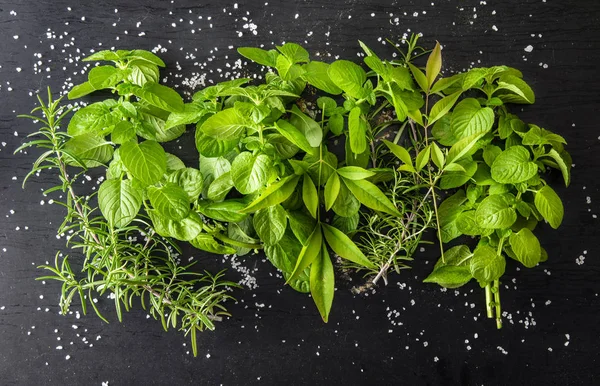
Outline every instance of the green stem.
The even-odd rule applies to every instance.
[[[502,316],[500,298],[500,293],[499,280],[495,280],[494,283],[493,293],[495,309],[497,327],[498,329],[502,328]]]
[[[486,303],[487,317],[489,318],[493,318],[493,313],[492,302],[493,304],[492,295],[491,282],[486,285],[485,290]]]

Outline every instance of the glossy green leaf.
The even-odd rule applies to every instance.
[[[317,212],[319,203],[319,199],[317,190],[314,183],[309,175],[304,175],[303,181],[302,192],[302,198],[304,203],[306,207],[309,211],[313,218],[317,218]]]
[[[561,199],[551,187],[546,185],[535,193],[534,203],[536,208],[546,221],[549,223],[552,228],[557,229],[561,224],[564,214],[564,208]]]
[[[528,180],[537,174],[538,170],[536,163],[531,161],[530,154],[526,148],[521,146],[513,146],[503,151],[495,158],[491,168],[491,175],[494,180],[499,183],[508,184],[506,183],[515,184]]]
[[[316,154],[318,147],[312,147],[302,132],[289,122],[285,120],[281,119],[275,123],[275,127],[279,133],[295,145],[306,152],[312,154]]]
[[[247,214],[241,212],[245,207],[245,203],[234,200],[227,200],[220,202],[211,202],[201,201],[198,210],[205,216],[218,221],[230,222],[234,222],[234,223],[242,221],[247,217]]]
[[[354,166],[345,166],[337,169],[337,173],[342,177],[351,180],[361,180],[369,178],[375,175],[373,171],[365,169],[360,167]]]
[[[342,93],[342,89],[339,88],[330,78],[328,74],[329,65],[323,62],[315,61],[311,61],[303,67],[305,71],[304,76],[308,83],[309,83],[315,87],[330,94],[337,95]]]
[[[161,145],[154,141],[145,141],[139,144],[133,140],[122,145],[120,149],[121,160],[129,172],[137,179],[146,185],[151,185],[159,181],[166,172],[166,155],[164,150]]]
[[[261,188],[267,183],[271,170],[271,160],[267,155],[263,154],[254,155],[249,152],[242,152],[233,160],[231,171],[231,177],[235,187],[241,194],[249,194],[255,192]]]
[[[494,122],[494,113],[492,109],[488,107],[482,107],[476,99],[472,98],[466,98],[456,105],[453,111],[451,121],[451,129],[456,138],[460,139],[472,136],[474,135],[486,133],[490,131]]]
[[[429,86],[433,85],[441,69],[442,61],[441,52],[441,48],[439,42],[436,42],[436,44],[429,56],[426,65],[426,78]]]
[[[506,262],[503,256],[497,254],[497,252],[491,247],[484,245],[476,248],[470,261],[470,270],[473,277],[481,283],[488,283],[498,279],[505,273]]]
[[[232,141],[239,138],[241,136],[248,124],[247,119],[240,115],[236,108],[227,108],[211,116],[198,128],[206,135],[222,141]]]
[[[168,175],[167,180],[168,181],[177,185],[185,192],[187,196],[190,203],[194,202],[198,198],[202,191],[203,185],[203,177],[198,169],[190,168],[182,168],[173,172]]]
[[[239,47],[237,50],[239,54],[259,64],[270,67],[275,67],[277,58],[280,55],[274,50],[267,51],[263,49],[252,47]]]
[[[494,195],[486,197],[479,205],[475,214],[476,224],[482,228],[499,229],[509,228],[517,219],[517,215],[510,202],[509,195],[503,194],[505,195]]]
[[[337,173],[332,173],[325,185],[324,193],[325,207],[327,211],[331,209],[337,198],[339,193],[341,184],[340,179]]]
[[[374,184],[366,180],[354,180],[344,179],[344,183],[352,193],[360,202],[362,204],[374,210],[380,211],[394,215],[400,216],[400,214],[394,205],[382,191]]]
[[[151,204],[161,216],[174,220],[180,220],[187,216],[190,210],[189,200],[185,191],[177,185],[172,183],[169,183],[160,187],[152,186],[148,187],[147,192]]]
[[[473,278],[469,266],[460,266],[449,265],[445,266],[442,266],[433,270],[423,281],[426,283],[435,283],[446,288],[457,288],[469,282]]]
[[[366,72],[358,65],[350,61],[344,60],[338,60],[329,65],[328,74],[333,83],[351,97],[358,99],[366,97],[363,85],[366,81]]]
[[[77,161],[68,155],[66,153],[64,159],[66,164],[80,167],[79,161],[83,163],[87,168],[91,168],[106,165],[111,159],[113,155],[113,147],[101,137],[94,133],[91,132],[70,138],[64,145],[64,150],[78,159]]]
[[[136,216],[141,208],[142,200],[142,195],[140,191],[133,186],[130,180],[111,179],[102,182],[98,191],[98,205],[103,215],[112,226],[118,228],[122,228],[128,225]]]
[[[323,133],[321,128],[318,123],[311,118],[307,115],[302,112],[295,104],[291,109],[290,123],[296,127],[305,137],[311,147],[317,147],[321,144],[323,137]]]
[[[362,153],[366,150],[367,146],[367,140],[366,136],[367,124],[363,119],[362,115],[361,108],[357,106],[352,109],[349,114],[348,119],[349,139],[350,143],[350,147],[354,153],[358,154]]]
[[[328,224],[322,223],[323,234],[328,244],[335,253],[341,257],[360,265],[369,268],[376,268],[375,264],[371,262],[348,236],[338,229]]]
[[[113,87],[124,78],[121,71],[113,66],[107,65],[105,66],[98,66],[94,67],[89,71],[88,76],[88,82],[93,88],[97,90]]]
[[[431,109],[429,116],[428,125],[431,125],[446,115],[455,104],[462,93],[462,91],[456,91],[454,93],[444,97],[436,102]]]
[[[184,111],[184,103],[180,95],[174,90],[166,86],[153,82],[147,82],[140,88],[135,89],[134,93],[139,97],[151,105],[170,112],[180,112]]]
[[[327,323],[329,315],[332,305],[334,296],[335,286],[334,269],[330,257],[324,244],[323,243],[320,253],[310,267],[310,287],[311,295],[324,322]]]
[[[539,241],[530,229],[526,228],[522,228],[519,232],[511,234],[510,239],[509,237],[510,246],[517,260],[522,263],[525,267],[532,268],[536,266],[540,262],[541,256],[541,247]]]
[[[274,245],[283,237],[287,224],[287,216],[285,211],[281,205],[276,205],[256,211],[253,217],[253,222],[254,228],[261,240],[266,245]]]
[[[261,195],[252,202],[241,211],[243,213],[250,213],[266,207],[279,204],[286,200],[294,191],[301,176],[295,175],[291,175],[286,177],[285,177],[277,182],[268,186],[261,194]]]
[[[229,254],[233,254],[237,251],[233,248],[219,243],[212,235],[205,233],[199,233],[194,239],[190,240],[190,244],[196,248],[205,251],[216,254],[222,255]]]
[[[296,262],[296,264],[292,273],[285,283],[287,283],[295,278],[315,261],[319,256],[321,251],[322,245],[322,235],[321,228],[318,224],[311,234],[308,240],[307,245],[303,246],[301,251]]]
[[[409,169],[409,171],[415,171],[414,167],[412,163],[412,158],[409,152],[403,147],[386,140],[384,140],[385,145],[391,150],[393,154],[401,160]]]

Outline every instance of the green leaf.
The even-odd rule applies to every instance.
[[[317,218],[317,212],[319,203],[319,199],[317,190],[314,183],[309,175],[305,174],[303,179],[302,196],[303,201],[313,218]]]
[[[369,178],[375,175],[375,173],[369,170],[360,167],[354,166],[347,166],[337,169],[337,173],[344,178],[351,180],[361,180]]]
[[[357,211],[355,214],[349,217],[344,217],[337,215],[335,215],[332,221],[331,225],[346,234],[351,234],[357,230],[360,217]]]
[[[172,220],[180,220],[187,216],[190,210],[190,207],[188,197],[185,191],[177,185],[169,183],[161,187],[149,186],[147,190],[151,205],[155,208],[158,214]]]
[[[491,168],[491,176],[496,182],[506,184],[506,183],[515,184],[526,181],[533,177],[537,174],[538,170],[536,163],[531,161],[530,154],[526,148],[521,146],[513,146],[503,151],[495,158]]]
[[[552,149],[544,156],[549,156],[555,161],[558,168],[561,172],[566,186],[570,185],[570,169],[571,165],[566,163],[560,153],[553,149]]]
[[[302,132],[293,125],[285,120],[281,119],[275,123],[275,127],[279,133],[299,148],[303,150],[308,153],[315,154],[319,147],[312,147]]]
[[[464,190],[461,189],[451,196],[445,199],[440,205],[438,209],[438,218],[442,242],[447,243],[462,234],[457,228],[456,221],[459,215],[466,209],[463,205],[467,200]]]
[[[345,259],[368,268],[376,268],[376,265],[369,260],[348,236],[338,229],[328,224],[322,223],[323,234],[328,244],[336,254]]]
[[[86,62],[91,61],[117,61],[121,60],[121,57],[116,53],[112,51],[108,50],[104,50],[93,53],[92,55],[91,55],[82,59],[82,61]]]
[[[344,183],[356,198],[364,205],[374,210],[380,211],[394,215],[400,216],[400,214],[394,205],[377,186],[366,180],[352,180],[343,178]]]
[[[455,104],[462,93],[462,89],[444,97],[436,102],[433,106],[430,112],[429,116],[428,125],[431,125],[446,115]]]
[[[469,282],[473,278],[469,267],[465,266],[460,266],[448,265],[433,269],[435,270],[422,281],[426,283],[435,283],[446,288],[457,288]]]
[[[67,129],[67,133],[72,136],[77,136],[85,133],[102,131],[116,124],[121,120],[121,116],[117,111],[113,112],[109,106],[102,102],[97,102],[77,110],[69,122]]]
[[[497,280],[504,274],[506,265],[505,259],[500,255],[498,255],[494,249],[486,245],[483,245],[476,248],[470,262],[470,270],[473,277],[481,283],[488,283],[492,281]]]
[[[348,119],[349,139],[350,143],[350,147],[354,153],[361,154],[366,150],[367,146],[367,139],[366,137],[367,125],[362,116],[361,108],[357,106],[352,109],[349,114]]]
[[[286,284],[294,279],[317,259],[321,251],[322,245],[322,238],[321,227],[317,224],[308,240],[307,245],[303,246],[301,251],[297,259],[296,264],[292,273],[288,279],[286,280]]]
[[[504,74],[499,78],[498,87],[494,93],[495,95],[499,90],[501,93],[497,95],[502,101],[511,103],[532,104],[535,102],[535,96],[533,91],[527,83],[518,77],[510,74]],[[508,94],[504,92],[508,90]]]
[[[174,112],[170,113],[165,123],[164,129],[168,130],[176,126],[189,124],[197,122],[206,114],[206,110],[200,105],[193,103],[183,105],[185,109],[181,112]]]
[[[286,200],[294,191],[301,176],[295,175],[290,175],[269,186],[261,193],[262,194],[241,211],[243,213],[250,213],[266,207],[279,204]]]
[[[280,55],[274,50],[267,51],[259,48],[249,47],[241,47],[237,49],[239,54],[259,64],[270,67],[275,67],[277,58]]]
[[[467,245],[458,245],[444,251],[444,258],[439,258],[434,267],[434,270],[441,267],[446,266],[464,266],[468,267],[469,263],[469,260],[473,255]]]
[[[158,142],[166,142],[171,141],[181,136],[185,131],[185,125],[180,125],[172,127],[167,130],[165,129],[167,120],[169,115],[167,111],[161,109],[150,105],[144,106],[138,106],[138,111],[137,116],[139,124],[136,126],[138,135],[149,140],[155,140]]]
[[[310,269],[310,287],[311,295],[319,311],[324,322],[327,323],[329,314],[332,306],[334,296],[335,286],[334,269],[329,255],[325,246],[323,245],[321,249],[321,252],[314,261]]]
[[[205,233],[199,233],[194,239],[190,240],[190,244],[196,248],[205,251],[216,254],[222,254],[220,255],[229,254],[233,254],[237,252],[234,248],[220,244],[212,235]]]
[[[434,163],[439,169],[443,169],[443,168],[445,164],[445,157],[443,153],[436,143],[432,141],[431,146],[432,150],[433,149],[431,152],[431,158]]]
[[[236,139],[240,137],[247,126],[247,120],[242,116],[238,112],[235,108],[227,108],[211,116],[201,125],[200,130],[208,136],[224,141],[228,141]]]
[[[137,49],[129,52],[127,56],[128,59],[135,59],[145,61],[160,67],[165,67],[165,64],[158,56],[151,52],[144,50]]]
[[[341,183],[339,192],[338,196],[334,203],[332,207],[333,211],[338,215],[342,217],[351,217],[355,215],[359,212],[360,207],[360,203],[354,195],[349,190],[344,183]]]
[[[231,176],[231,172],[226,172],[213,180],[210,184],[207,191],[206,195],[209,200],[216,201],[220,201],[224,200],[227,195],[233,187],[233,182]]]
[[[516,221],[517,217],[515,210],[511,207],[511,203],[509,199],[510,195],[503,194],[501,195],[494,195],[486,197],[479,205],[475,214],[476,224],[482,228],[499,229],[509,228]]]
[[[462,234],[471,236],[486,235],[492,232],[488,229],[484,229],[480,227],[477,223],[475,217],[475,210],[463,211],[465,212],[460,213],[456,220],[456,224],[457,228]]]
[[[461,139],[452,146],[449,151],[447,157],[446,163],[448,164],[460,161],[464,157],[474,153],[477,149],[476,146],[478,142],[485,134],[476,134],[471,136],[467,137]]]
[[[340,189],[340,179],[337,173],[333,172],[327,181],[325,186],[324,193],[325,207],[328,212],[335,202],[338,196]]]
[[[154,141],[145,141],[140,144],[134,141],[131,141],[121,145],[120,152],[121,160],[128,171],[137,179],[146,185],[151,185],[159,181],[166,172],[166,155],[164,150],[161,145]]]
[[[564,208],[561,199],[551,187],[546,185],[536,192],[534,200],[535,206],[539,212],[552,228],[557,229],[561,224],[564,214]]]
[[[231,222],[236,223],[244,220],[248,215],[241,212],[245,208],[245,203],[233,200],[225,200],[227,201],[209,203],[211,202],[201,201],[198,206],[198,210],[205,216],[218,221]]]
[[[480,103],[475,98],[466,98],[456,105],[452,113],[451,130],[457,139],[473,136],[474,135],[486,133],[490,131],[494,122],[494,113],[492,109],[488,107],[481,107]]]
[[[64,144],[64,150],[78,159],[76,160],[65,153],[65,161],[68,165],[77,166],[81,166],[78,161],[81,161],[87,168],[91,168],[106,165],[111,159],[113,155],[113,147],[101,137],[94,133],[88,133],[72,137]]]
[[[277,244],[264,246],[264,252],[268,259],[276,268],[289,275],[294,269],[297,259],[300,254],[302,247],[302,245],[288,227],[281,239]],[[308,233],[307,240],[314,228],[314,226]]]
[[[311,147],[317,147],[321,144],[323,137],[323,133],[321,128],[318,123],[311,118],[305,114],[294,104],[291,111],[292,113],[290,117],[290,123],[296,127],[305,137]]]
[[[111,141],[116,144],[122,144],[127,142],[135,138],[136,132],[134,127],[131,122],[127,121],[128,120],[124,120],[116,124],[115,127],[111,133]]]
[[[477,170],[477,163],[469,159],[464,159],[454,163],[447,164],[445,168],[439,184],[441,189],[450,189],[459,187],[463,185],[473,177]]]
[[[227,235],[230,239],[244,243],[258,245],[261,241],[249,236],[255,232],[254,231],[252,221],[249,216],[237,222],[229,222],[227,226]],[[242,256],[248,254],[252,249],[231,244],[231,246],[235,249],[238,256]]]
[[[466,91],[480,84],[482,79],[487,75],[487,68],[474,68],[465,73],[462,79],[462,90]]]
[[[68,99],[71,100],[76,99],[89,94],[96,90],[93,88],[89,82],[85,82],[83,83],[72,87],[68,94]]]
[[[429,56],[426,65],[426,76],[427,82],[429,86],[433,85],[437,76],[438,76],[441,69],[442,61],[441,52],[441,48],[439,42],[436,42],[436,44]]]
[[[167,161],[167,166],[166,168],[168,173],[176,171],[180,169],[184,169],[185,168],[185,164],[176,156],[172,154],[168,153],[166,153]]]
[[[458,140],[454,135],[451,130],[451,113],[443,115],[439,120],[437,120],[434,124],[431,132],[433,136],[441,145],[446,146],[451,146],[455,144]]]
[[[530,128],[523,136],[522,134],[523,145],[545,145],[550,144],[550,145],[554,142],[566,144],[566,140],[561,136],[548,131],[530,123]]]
[[[233,161],[231,169],[231,177],[235,187],[241,194],[249,194],[255,192],[261,188],[267,183],[271,169],[271,163],[270,159],[267,155],[263,154],[254,155],[249,152],[242,152]]]
[[[440,78],[431,88],[430,93],[435,94],[446,90],[452,86],[455,86],[457,82],[461,81],[465,75],[462,73],[461,73],[445,78]]]
[[[286,43],[281,46],[276,46],[277,50],[279,50],[283,55],[294,63],[307,62],[309,61],[309,53],[301,46],[295,43]]]
[[[140,88],[134,90],[135,95],[139,97],[151,105],[170,112],[184,112],[184,103],[180,95],[174,90],[166,86],[164,86],[154,82],[147,82]]]
[[[186,194],[190,203],[196,201],[201,193],[203,188],[203,177],[198,169],[190,168],[181,168],[168,175],[167,181],[178,185]]]
[[[88,74],[88,81],[92,88],[98,90],[113,87],[119,82],[123,79],[122,72],[113,66],[108,65],[102,66],[93,67]]]
[[[159,70],[157,65],[150,63],[146,61],[138,60],[134,60],[128,63],[128,67],[131,71],[128,78],[130,82],[138,86],[143,87],[146,83],[150,82],[159,83]]]
[[[517,233],[512,233],[509,239],[511,248],[518,261],[522,263],[525,267],[532,268],[536,266],[540,262],[541,256],[541,248],[538,238],[527,228],[523,228]]]
[[[328,74],[333,83],[341,89],[347,94],[353,98],[360,99],[365,97],[365,91],[363,88],[363,84],[367,81],[366,72],[358,65],[350,61],[344,60],[338,60],[329,65]]]
[[[412,64],[408,63],[410,69],[416,81],[419,86],[424,92],[428,92],[430,86],[427,79],[426,75],[418,68]]]
[[[166,237],[172,237],[178,240],[185,241],[189,241],[197,237],[202,231],[202,220],[196,212],[192,211],[189,212],[188,216],[181,220],[175,221],[162,216],[154,210],[148,210],[147,212],[153,223],[155,231],[160,235]]]
[[[483,158],[486,164],[491,167],[496,157],[502,153],[502,149],[500,147],[493,145],[488,145],[484,148],[483,153]]]
[[[404,148],[389,141],[384,140],[385,145],[391,150],[393,154],[397,157],[408,167],[408,171],[416,172],[412,163],[412,158],[409,152]]]
[[[239,138],[236,137],[232,139],[228,140],[220,140],[207,135],[198,127],[197,128],[195,134],[195,141],[196,147],[199,153],[205,157],[213,158],[223,156],[225,155],[235,148],[239,142]]]
[[[430,158],[431,151],[431,147],[427,146],[426,148],[421,150],[418,154],[416,158],[416,164],[415,162],[416,169],[418,172],[422,170],[427,164]]]
[[[253,222],[254,228],[261,240],[266,245],[273,245],[280,241],[284,234],[287,224],[287,217],[286,212],[281,205],[275,205],[257,211],[253,217]]]
[[[337,95],[342,93],[342,89],[339,88],[330,78],[328,74],[329,65],[323,62],[315,61],[311,61],[303,67],[305,71],[304,77],[308,83],[317,88],[330,94]]]
[[[313,218],[304,211],[295,211],[288,212],[289,223],[291,230],[297,239],[304,245],[306,245],[310,236],[316,225],[315,219]]]
[[[98,205],[100,210],[111,226],[118,228],[122,228],[126,226],[135,218],[139,211],[142,203],[142,193],[134,187],[130,180],[111,179],[102,182],[98,191]]]

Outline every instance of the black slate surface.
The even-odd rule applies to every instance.
[[[600,135],[598,121],[600,77],[596,74],[600,57],[600,4],[597,0],[579,1],[538,0],[482,1],[259,1],[218,2],[186,1],[106,1],[84,2],[58,1],[0,1],[0,322],[0,384],[128,385],[133,384],[313,384],[484,385],[533,384],[590,385],[598,382],[599,263],[598,194]],[[551,256],[548,262],[531,270],[520,270],[510,262],[503,280],[502,305],[507,314],[502,331],[484,316],[483,293],[474,282],[459,291],[441,291],[438,287],[420,283],[437,259],[434,246],[417,255],[412,270],[393,277],[390,285],[357,297],[348,290],[353,285],[340,279],[329,324],[322,323],[309,297],[289,290],[261,255],[237,259],[256,280],[256,288],[236,292],[238,302],[228,306],[234,317],[219,324],[217,330],[199,335],[199,357],[192,357],[187,338],[174,331],[166,332],[139,307],[126,314],[123,324],[117,322],[110,299],[99,299],[99,305],[112,323],[106,324],[92,315],[78,317],[77,307],[67,316],[58,315],[58,284],[33,281],[42,272],[34,267],[52,259],[65,244],[53,233],[64,215],[61,206],[49,205],[41,193],[56,177],[48,173],[32,180],[24,192],[19,186],[36,154],[11,154],[34,128],[27,122],[15,119],[15,114],[28,112],[35,104],[32,95],[50,85],[57,93],[66,84],[83,81],[79,58],[98,48],[165,48],[160,54],[169,67],[161,74],[182,91],[191,92],[184,79],[201,73],[214,82],[241,70],[231,68],[239,58],[234,47],[295,41],[330,61],[336,56],[357,60],[359,38],[383,55],[392,51],[380,39],[401,37],[407,31],[424,33],[423,43],[430,46],[438,39],[444,46],[444,69],[447,73],[478,65],[504,64],[520,68],[536,93],[537,104],[523,108],[522,117],[565,136],[575,163],[571,187],[561,187],[559,175],[550,179],[565,202],[566,216],[559,232],[544,226],[538,235]],[[229,261],[185,248],[185,258],[194,257],[200,267],[216,270],[229,267],[230,279],[241,278]],[[198,161],[191,130],[172,146],[190,166]]]

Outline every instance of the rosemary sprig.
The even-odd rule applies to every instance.
[[[100,215],[96,203],[96,193],[84,196],[78,195],[72,186],[86,170],[85,164],[63,146],[70,136],[60,130],[61,121],[72,111],[60,105],[61,99],[54,100],[48,88],[48,99],[45,103],[38,95],[39,105],[28,115],[21,116],[43,124],[43,128],[27,136],[41,138],[26,142],[14,152],[33,147],[46,149],[34,163],[23,184],[31,176],[47,169],[58,170],[61,184],[46,190],[45,194],[59,190],[67,194],[64,202],[53,200],[68,210],[64,221],[57,230],[58,235],[67,235],[67,245],[72,249],[80,249],[83,256],[81,275],[77,275],[71,267],[69,256],[56,253],[54,265],[41,265],[52,274],[38,278],[38,280],[56,280],[62,283],[60,304],[62,313],[66,314],[75,296],[79,296],[84,315],[89,303],[97,315],[104,321],[109,322],[100,312],[93,299],[95,294],[102,295],[108,293],[114,300],[118,319],[122,322],[122,309],[130,310],[134,297],[140,297],[143,306],[156,319],[160,319],[165,330],[170,326],[191,335],[193,354],[197,355],[196,333],[205,329],[214,330],[215,322],[228,315],[223,303],[231,298],[229,291],[238,284],[222,280],[223,272],[212,275],[207,272],[200,273],[189,271],[190,265],[184,266],[177,263],[178,247],[170,239],[159,237],[146,217],[140,214],[133,222],[122,228],[115,227]],[[67,172],[66,159],[82,167],[82,171],[71,175]],[[41,112],[41,116],[33,115]],[[137,241],[143,237],[144,241]]]

